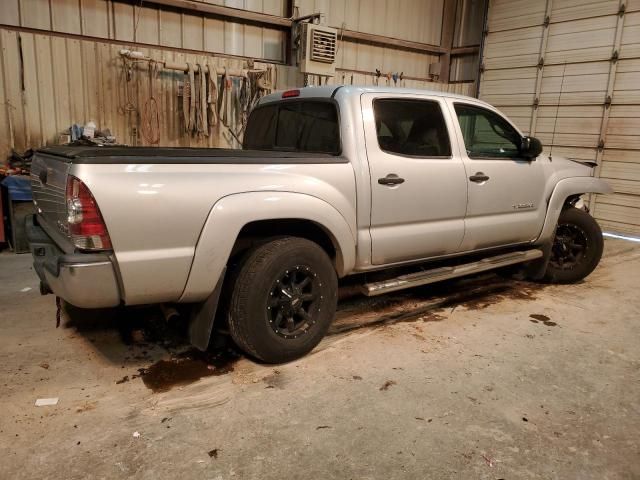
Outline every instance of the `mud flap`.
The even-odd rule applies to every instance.
[[[214,290],[206,300],[197,304],[192,308],[189,327],[189,335],[190,343],[201,351],[205,351],[208,347],[214,322],[226,271],[226,266],[221,274]]]
[[[544,254],[542,258],[530,262],[524,266],[523,270],[524,278],[533,281],[539,281],[544,277],[551,254],[551,250],[553,245],[553,240],[552,240],[542,245],[537,246]]]

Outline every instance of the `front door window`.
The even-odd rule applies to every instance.
[[[494,112],[481,108],[464,104],[455,104],[455,109],[459,122],[468,156],[472,158],[515,158],[519,157],[520,134],[504,119]]]

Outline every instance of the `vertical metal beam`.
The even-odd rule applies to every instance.
[[[547,0],[544,19],[542,36],[540,45],[538,67],[536,78],[536,83],[530,123],[529,135],[534,136],[536,131],[538,110],[539,106],[541,91],[541,87],[544,70],[545,57],[549,34],[552,6],[553,0]],[[558,102],[558,109],[560,108],[559,99]]]
[[[484,50],[489,32],[488,29],[488,20],[490,4],[490,0],[485,0],[485,6],[483,14],[482,27],[481,38],[481,42],[478,54],[478,61],[477,76],[475,82],[475,97],[479,99],[480,91],[480,87],[481,83],[484,73]]]
[[[619,55],[623,30],[626,7],[625,0],[620,0],[617,17],[615,38],[610,60],[610,66],[607,87],[604,100],[602,117],[596,159],[597,165],[594,172],[594,177],[599,177],[606,143],[606,139],[609,120],[612,102]],[[591,211],[595,207],[597,195],[591,194],[589,200],[589,208]]]
[[[293,53],[292,36],[293,24],[288,27],[285,33],[285,65],[293,65]],[[285,0],[285,9],[284,14],[286,18],[293,18],[294,12],[294,6],[295,0]]]
[[[439,58],[440,66],[440,72],[438,78],[439,82],[449,83],[451,56],[451,51],[453,46],[456,22],[456,17],[458,0],[444,0],[443,6],[443,10],[440,47],[444,47],[445,51]]]

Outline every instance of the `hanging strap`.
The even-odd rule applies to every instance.
[[[217,76],[217,72],[215,67],[211,68],[210,66],[209,71],[208,93],[207,100],[209,105],[210,119],[210,125],[215,126],[218,122],[218,99]]]
[[[209,135],[208,119],[207,102],[207,83],[206,74],[204,69],[205,65],[200,65],[200,104],[201,126],[201,131],[207,138]]]
[[[186,74],[183,85],[182,108],[182,112],[183,114],[185,131],[190,133],[190,105],[191,87],[189,71],[190,69],[190,65]]]
[[[189,104],[189,131],[192,132],[196,129],[196,98],[195,77],[193,64],[187,63],[188,69],[188,74],[191,87],[191,92]]]
[[[202,129],[202,121],[200,109],[200,89],[201,91],[199,75],[200,65],[196,64],[194,66],[194,86],[193,93],[195,108],[195,121],[192,127],[192,133],[197,134],[201,133]]]
[[[221,85],[222,91],[220,111],[220,119],[223,124],[227,127],[229,121],[230,91],[231,86],[230,81],[226,73],[226,66],[225,71],[222,77],[222,83]]]
[[[242,113],[241,100],[242,79],[235,77],[233,80],[233,94],[231,99],[232,103],[231,107],[232,115],[232,123],[230,123],[231,128],[233,129],[234,133],[238,131],[241,120]]]

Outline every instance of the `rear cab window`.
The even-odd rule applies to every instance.
[[[388,153],[406,156],[428,158],[451,158],[451,145],[442,110],[438,102],[430,100],[402,99],[394,98],[382,98],[374,100],[373,104],[377,138],[380,149]]]
[[[339,155],[341,151],[339,120],[337,105],[333,100],[303,99],[297,99],[270,103],[256,108],[250,114],[243,141],[243,149],[321,153]]]

